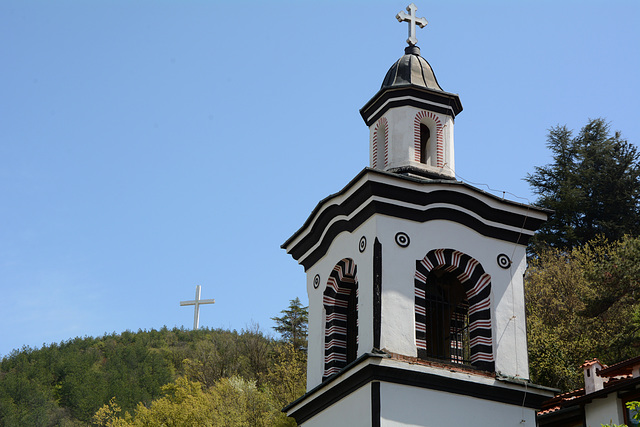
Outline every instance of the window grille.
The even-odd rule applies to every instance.
[[[462,285],[453,274],[440,270],[434,270],[428,275],[425,298],[426,308],[425,312],[427,329],[426,334],[426,357],[448,361],[452,363],[465,364],[470,364],[469,315],[469,305]]]

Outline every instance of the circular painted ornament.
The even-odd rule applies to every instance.
[[[410,243],[410,239],[408,235],[406,233],[402,232],[398,232],[395,236],[395,242],[401,247],[408,247]]]
[[[510,267],[512,262],[509,257],[505,254],[499,254],[497,257],[497,262],[500,267],[504,269],[506,269]]]
[[[362,236],[359,242],[359,244],[358,248],[360,253],[362,253],[365,251],[367,242],[365,236]]]

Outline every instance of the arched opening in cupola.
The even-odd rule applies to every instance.
[[[424,110],[417,113],[414,119],[414,161],[428,166],[440,168],[444,167],[444,147],[443,126],[439,117],[435,113]]]
[[[427,165],[431,165],[431,157],[430,153],[431,149],[431,144],[430,131],[428,126],[424,123],[420,123],[420,162]]]
[[[375,125],[373,133],[371,167],[382,169],[386,167],[388,162],[388,125],[386,117],[381,117]]]

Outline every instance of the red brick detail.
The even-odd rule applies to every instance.
[[[329,276],[323,296],[323,303],[325,310],[325,352],[323,381],[330,376],[337,373],[347,365],[349,338],[354,337],[350,334],[355,334],[357,350],[359,320],[357,316],[358,286],[356,275],[357,267],[351,258],[345,258],[336,264]],[[354,314],[349,312],[349,301],[352,293],[355,293],[356,315],[356,325],[355,330],[349,330],[349,316]]]
[[[372,167],[377,169],[378,165],[378,144],[379,140],[378,136],[381,132],[381,128],[383,128],[383,134],[384,164],[385,168],[388,164],[388,123],[386,118],[383,117],[379,119],[374,128],[373,139],[372,158]]]
[[[429,111],[424,111],[424,110],[417,113],[414,121],[414,159],[416,162],[420,162],[420,126],[421,120],[425,117],[432,119],[436,124],[436,166],[440,168],[444,167],[444,149],[443,144],[444,140],[443,133],[443,126],[441,121],[437,115]]]

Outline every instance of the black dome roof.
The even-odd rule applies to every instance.
[[[381,89],[406,86],[417,86],[429,89],[443,91],[439,85],[430,64],[420,55],[420,49],[416,46],[409,46],[405,48],[405,53],[389,70],[386,75],[382,84]]]

